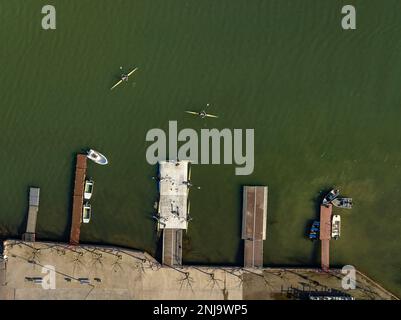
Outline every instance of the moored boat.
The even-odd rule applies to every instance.
[[[97,151],[92,149],[90,149],[87,153],[87,157],[98,164],[103,165],[109,164],[107,159],[104,155]]]
[[[82,219],[83,223],[89,223],[91,218],[91,206],[87,201],[83,206]]]
[[[341,219],[340,215],[333,215],[332,220],[332,225],[331,234],[332,238],[336,240],[340,237],[341,229]]]
[[[333,205],[339,208],[343,208],[350,209],[352,208],[353,202],[352,198],[337,198],[332,201],[332,203]]]
[[[94,183],[94,181],[92,180],[87,180],[85,181],[84,192],[84,199],[87,200],[91,199],[93,191]]]
[[[322,205],[328,205],[330,203],[339,196],[339,192],[341,192],[337,189],[332,189],[324,198],[322,203],[324,204]]]
[[[313,221],[311,228],[310,227],[309,238],[311,240],[315,240],[319,239],[320,226],[320,222],[318,221]]]

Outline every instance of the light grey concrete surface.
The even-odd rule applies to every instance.
[[[102,246],[71,246],[60,243],[28,242],[9,240],[4,242],[4,255],[6,261],[0,262],[0,299],[59,299],[86,300],[97,299],[103,300],[122,299],[170,299],[175,300],[198,299],[205,300],[236,299],[288,299],[288,289],[308,286],[314,290],[329,288],[341,290],[341,273],[337,270],[325,273],[315,269],[282,269],[278,268],[248,269],[229,267],[205,267],[189,266],[177,268],[164,267],[145,252]],[[397,299],[388,292],[366,277],[359,274],[358,288],[349,293],[359,299]],[[35,283],[32,279],[46,279],[49,274],[45,266],[55,267],[55,289],[44,289],[41,283]]]

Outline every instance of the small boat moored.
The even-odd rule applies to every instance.
[[[309,239],[313,241],[319,239],[320,226],[320,222],[318,221],[313,221],[312,225],[310,229],[309,235]]]
[[[82,219],[83,223],[89,223],[89,222],[91,218],[91,206],[87,201],[83,206]]]
[[[332,189],[324,198],[322,203],[326,206],[339,196],[340,191],[337,189]]]
[[[332,220],[332,227],[331,234],[332,238],[336,240],[340,237],[341,229],[341,219],[340,215],[333,215]]]
[[[341,208],[352,209],[353,202],[352,198],[337,198],[332,201],[332,203],[333,205],[339,208]]]
[[[92,180],[87,180],[85,181],[84,190],[84,199],[87,200],[91,199],[93,193],[94,181]]]
[[[87,153],[87,157],[98,164],[103,165],[109,164],[107,159],[104,155],[97,151],[92,149],[90,149]]]

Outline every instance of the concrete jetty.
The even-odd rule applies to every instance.
[[[188,173],[189,161],[161,161],[159,164],[159,173],[160,177],[159,182],[160,197],[158,209],[159,219],[158,223],[160,229],[187,229],[188,225],[187,213],[188,207]]]
[[[189,178],[189,161],[161,161],[159,164],[159,182],[160,198],[158,206],[158,229],[163,230],[163,244],[162,263],[167,265],[174,266],[182,265],[182,242],[183,230],[188,229],[188,210]]]
[[[21,240],[29,242],[34,242],[36,237],[36,232],[37,216],[39,209],[39,204],[40,188],[32,187],[30,188],[29,197],[29,202],[28,217],[27,222],[26,231],[23,235]]]

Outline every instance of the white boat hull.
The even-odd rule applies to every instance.
[[[94,183],[92,180],[87,180],[85,181],[84,190],[84,199],[87,200],[91,199],[93,193],[93,189]]]
[[[90,149],[87,154],[87,157],[96,163],[100,165],[106,165],[108,164],[108,160],[107,159],[104,155],[97,151],[92,149]]]
[[[82,222],[85,223],[89,223],[91,218],[91,206],[89,204],[85,203],[83,208],[82,215]]]
[[[338,215],[334,215],[332,219],[332,227],[331,234],[332,238],[337,239],[340,237],[341,231],[341,217]]]
[[[84,193],[84,199],[86,200],[90,200],[92,196],[92,193]]]

